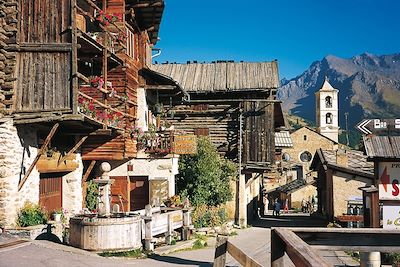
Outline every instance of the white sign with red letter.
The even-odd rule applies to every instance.
[[[400,200],[400,184],[399,186],[400,178],[400,162],[379,162],[379,200]]]

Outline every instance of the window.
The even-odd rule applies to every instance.
[[[332,124],[333,122],[333,117],[332,113],[327,113],[326,116],[326,124]]]
[[[305,142],[307,139],[307,135],[304,135],[303,138]]]
[[[332,98],[329,96],[328,95],[325,99],[325,104],[326,108],[332,108]]]
[[[194,132],[196,136],[208,136],[209,134],[209,129],[207,128],[198,128],[194,129]]]
[[[312,154],[308,151],[305,151],[301,153],[300,156],[300,160],[303,162],[310,162],[312,158]]]
[[[133,33],[130,29],[126,28],[126,54],[129,56],[134,59],[135,53],[134,48],[135,50],[135,38]]]

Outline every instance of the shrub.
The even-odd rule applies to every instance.
[[[97,205],[97,201],[99,193],[98,189],[99,190],[98,184],[94,183],[93,181],[89,181],[87,185],[86,197],[85,200],[86,204],[86,208],[90,211],[96,210]]]
[[[183,198],[188,197],[193,206],[197,206],[201,204],[205,204],[209,206],[217,206],[231,200],[232,196],[232,192],[230,186],[230,180],[236,177],[236,168],[233,162],[221,158],[211,140],[207,137],[199,137],[198,142],[198,153],[194,155],[184,155],[179,158],[179,174],[177,178],[177,184],[178,192]]]
[[[48,220],[47,214],[46,213],[41,206],[28,202],[27,201],[18,214],[17,223],[18,226],[23,227],[38,225],[42,224],[46,224]]]
[[[227,213],[225,208],[221,206],[215,206],[215,207],[204,205],[198,205],[193,212],[192,217],[193,223],[195,227],[195,228],[208,227],[220,226],[221,225],[225,222],[227,221]]]

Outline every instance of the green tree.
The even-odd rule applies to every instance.
[[[184,197],[188,197],[192,204],[196,206],[203,204],[214,206],[221,204],[232,199],[232,192],[230,186],[230,180],[236,176],[236,167],[231,161],[221,158],[211,141],[208,137],[198,137],[198,153],[194,155],[184,155],[180,157],[179,164],[179,174],[177,182],[178,193]]]

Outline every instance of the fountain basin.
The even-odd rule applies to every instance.
[[[141,238],[141,220],[140,216],[129,216],[101,217],[80,215],[80,216],[72,217],[69,222],[70,227],[69,232],[69,242],[72,246],[87,250],[94,251],[130,250],[142,247]]]

